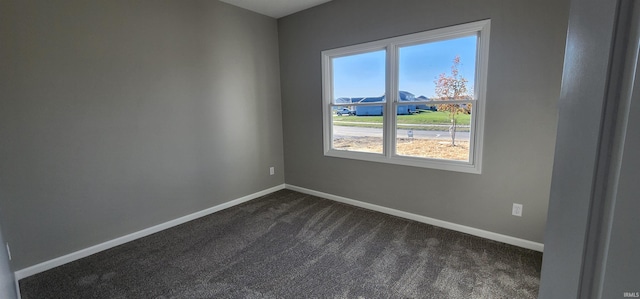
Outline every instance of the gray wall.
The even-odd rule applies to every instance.
[[[640,64],[637,60],[640,42],[640,4],[634,0],[603,1],[597,0],[572,0],[559,114],[558,139],[550,199],[540,291],[540,298],[624,298],[624,292],[640,292],[640,241],[638,212],[640,208],[639,194],[640,162],[637,154],[640,150]],[[585,107],[578,112],[574,109],[576,102]]]
[[[607,71],[610,66],[611,48],[615,23],[616,7],[614,1],[587,0],[572,1],[563,77],[562,92],[559,102],[558,144],[556,148],[552,187],[550,191],[550,204],[545,239],[545,252],[542,271],[540,298],[578,298],[580,279],[587,242],[587,232],[591,201],[596,184],[597,161],[604,115],[607,86]],[[579,111],[574,108],[578,102],[583,107]]]
[[[222,3],[208,0],[142,1],[117,0],[111,1],[1,1],[0,6],[0,181],[0,204],[6,241],[12,245],[14,271],[259,191],[284,183],[277,31],[277,22],[273,19]],[[276,175],[269,177],[268,166],[276,166]]]
[[[636,60],[635,65],[635,78],[633,94],[629,107],[624,110],[628,117],[628,121],[623,127],[627,129],[624,135],[624,141],[618,185],[613,212],[614,217],[610,222],[608,234],[606,257],[602,285],[602,298],[613,298],[620,297],[623,292],[640,292],[640,235],[639,231],[640,225],[640,218],[638,214],[640,210],[640,200],[638,200],[640,193],[640,158],[638,154],[640,150],[640,61]],[[639,45],[638,32],[640,22],[636,21],[635,51],[638,56]],[[636,3],[636,10],[635,19],[640,20],[640,3]]]
[[[10,269],[10,263],[1,228],[0,229],[0,298],[11,299],[16,298],[17,294],[15,286],[15,280],[14,273]]]
[[[542,242],[546,219],[556,136],[557,109],[567,24],[568,1],[507,1],[503,0],[485,1],[462,0],[442,1],[409,0],[399,1],[371,0],[335,0],[328,3],[278,20],[279,32],[286,182],[295,185],[426,216],[537,242]],[[321,75],[320,51],[328,49],[488,18],[492,19],[488,76],[483,173],[478,175],[325,157],[322,144]],[[523,218],[511,216],[511,205],[516,202],[524,205]]]

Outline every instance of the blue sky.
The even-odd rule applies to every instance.
[[[439,74],[444,72],[450,75],[450,68],[456,55],[462,57],[459,69],[461,74],[469,81],[467,86],[471,89],[474,85],[473,79],[476,61],[476,50],[477,36],[465,37],[400,48],[399,55],[399,89],[410,92],[417,96],[423,95],[429,97],[434,96],[435,81]],[[385,50],[337,58],[333,58],[334,82],[334,98],[347,97],[371,97],[383,95],[385,84]]]

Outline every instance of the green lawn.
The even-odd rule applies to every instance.
[[[444,112],[424,111],[420,113],[411,115],[397,115],[399,125],[400,124],[450,124],[448,113]],[[372,123],[377,123],[381,124],[383,117],[381,116],[338,116],[334,114],[332,119],[335,121],[353,122]],[[470,122],[470,115],[466,114],[459,114],[457,123],[460,125],[468,125]]]

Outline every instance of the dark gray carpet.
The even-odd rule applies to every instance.
[[[523,249],[428,225],[354,207],[288,190],[283,190],[234,207],[21,280],[20,287],[23,299],[40,298],[537,298],[542,253]]]

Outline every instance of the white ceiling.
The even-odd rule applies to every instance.
[[[249,10],[275,18],[278,18],[301,11],[314,6],[331,1],[332,0],[220,0],[220,1]]]

